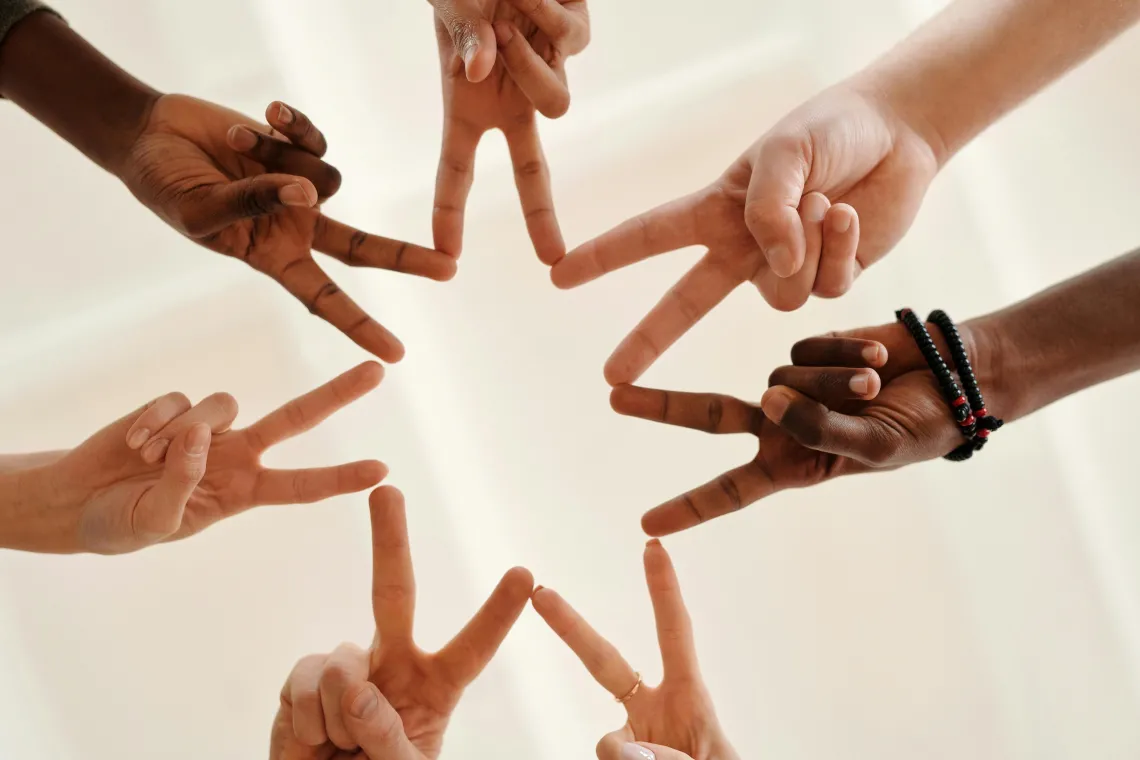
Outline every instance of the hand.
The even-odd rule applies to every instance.
[[[455,274],[455,260],[439,252],[368,234],[323,216],[318,204],[340,188],[340,173],[321,160],[327,147],[325,138],[303,113],[278,102],[268,106],[268,127],[214,104],[183,96],[167,95],[156,100],[144,128],[127,155],[120,176],[135,196],[175,229],[209,249],[238,259],[273,278],[309,308],[374,356],[391,363],[401,360],[405,350],[398,339],[375,321],[334,284],[311,256],[314,249],[352,266],[387,269],[447,281]]]
[[[640,677],[611,644],[591,628],[589,624],[554,591],[540,587],[533,596],[533,607],[575,653],[600,685],[619,701],[624,700],[628,721],[624,727],[604,737],[597,746],[598,760],[676,760],[687,757],[697,760],[735,760],[737,756],[719,724],[711,698],[702,680],[699,668],[691,623],[669,555],[659,541],[650,541],[644,553],[645,574],[654,610],[665,677],[658,687],[649,687],[641,683]]]
[[[439,756],[447,724],[466,687],[484,670],[524,609],[534,584],[529,572],[518,567],[507,573],[484,605],[452,641],[436,654],[423,653],[413,641],[415,587],[403,497],[398,490],[386,486],[370,495],[373,556],[373,608],[377,628],[374,642],[369,652],[344,643],[330,655],[312,655],[297,662],[281,693],[281,705],[273,725],[270,760],[433,760]]]
[[[752,461],[649,511],[641,522],[649,536],[666,536],[739,510],[783,490],[806,487],[844,475],[893,469],[943,456],[964,442],[932,373],[907,330],[898,323],[801,341],[792,348],[792,365],[775,369],[759,406],[726,396],[654,390],[622,385],[611,394],[612,407],[622,414],[718,434],[751,433],[758,438],[758,453]],[[989,346],[966,324],[959,327],[981,387],[990,387],[994,371]],[[935,327],[931,332],[944,358],[951,356]],[[989,408],[995,411],[1002,402],[990,399]]]
[[[192,407],[183,394],[169,394],[111,424],[43,471],[51,497],[47,518],[61,529],[30,550],[61,552],[127,553],[163,541],[184,539],[222,520],[258,506],[309,503],[374,487],[387,473],[381,462],[365,461],[332,467],[296,470],[267,469],[260,464],[260,456],[269,448],[315,427],[337,411],[371,391],[381,382],[382,367],[367,362],[288,404],[244,430],[230,430],[239,408],[231,395],[218,393]]]
[[[565,69],[566,58],[581,52],[589,42],[589,18],[585,0],[431,0],[436,10],[436,31],[440,54],[444,105],[443,142],[437,180],[433,218],[434,244],[438,249],[458,258],[461,253],[466,203],[473,180],[476,151],[484,133],[499,128],[506,138],[529,234],[541,261],[551,265],[565,256],[565,245],[554,211],[549,170],[537,130],[536,110],[553,119],[566,113],[570,100]]]
[[[739,285],[751,281],[772,306],[785,312],[801,307],[812,293],[831,298],[846,293],[861,270],[886,254],[906,233],[939,166],[930,144],[869,89],[847,84],[828,90],[791,113],[768,132],[709,187],[641,215],[571,252],[551,270],[554,283],[563,288],[574,287],[655,255],[697,245],[707,247],[707,254],[676,284],[615,351],[606,364],[606,379],[613,385],[635,382],[655,360]]]

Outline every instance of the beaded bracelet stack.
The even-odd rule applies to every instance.
[[[991,433],[1003,426],[1003,421],[989,414],[975,375],[960,335],[954,323],[946,313],[940,310],[933,311],[927,320],[938,328],[949,346],[952,358],[965,390],[961,388],[937,348],[925,325],[910,308],[905,308],[896,312],[896,317],[909,331],[934,374],[958,426],[966,441],[944,458],[958,462],[967,460],[984,447]]]

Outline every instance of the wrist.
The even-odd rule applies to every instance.
[[[60,488],[55,465],[49,465],[0,474],[0,548],[34,552],[60,554],[77,553],[84,550],[79,539],[77,521]]]
[[[161,94],[131,76],[101,54],[54,14],[38,12],[29,15],[13,28],[0,48],[0,94],[12,101],[73,145],[101,167],[118,176],[128,154],[147,123],[152,106]]]

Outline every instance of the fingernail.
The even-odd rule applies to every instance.
[[[229,142],[230,146],[237,150],[243,151],[252,149],[257,143],[257,137],[255,133],[247,127],[240,125],[235,125],[230,130],[228,134]]]
[[[204,452],[210,443],[211,433],[209,427],[203,424],[200,424],[193,427],[187,436],[186,445],[186,452],[192,455],[199,455]]]
[[[376,710],[378,702],[375,692],[372,687],[365,687],[353,701],[350,707],[350,712],[352,716],[358,719],[364,719]]]
[[[803,200],[804,208],[803,210],[805,219],[811,223],[819,223],[823,221],[830,207],[830,205],[826,197],[818,193],[810,193]]]
[[[761,403],[762,410],[769,419],[774,423],[779,424],[784,416],[790,404],[790,399],[783,393],[768,393]]]
[[[850,229],[852,222],[852,217],[850,213],[837,213],[834,217],[832,224],[834,231],[841,234],[845,233]]]
[[[545,589],[545,587],[541,585],[537,585],[534,589],[532,593],[532,596],[537,594],[541,591]]]
[[[514,31],[510,24],[503,22],[498,22],[494,24],[494,29],[499,46],[505,46],[510,43],[514,36]]]
[[[851,391],[858,395],[866,395],[869,390],[869,378],[864,374],[857,374],[850,379],[849,384]]]
[[[142,459],[149,464],[155,463],[162,459],[169,445],[169,441],[162,439],[149,442],[142,450]]]
[[[287,125],[292,124],[295,118],[293,112],[283,103],[278,105],[278,110],[277,115],[280,122]]]
[[[622,760],[655,760],[655,755],[651,750],[634,743],[626,743],[621,750],[621,756]]]
[[[862,352],[863,357],[867,364],[877,367],[886,363],[886,350],[882,345],[867,346]]]
[[[145,428],[141,428],[134,431],[129,437],[127,443],[129,448],[133,450],[139,449],[151,436],[151,431]]]
[[[316,198],[312,198],[301,184],[292,184],[284,187],[279,191],[279,198],[282,203],[288,206],[306,208],[310,208],[314,206],[316,202]]]
[[[767,249],[766,254],[769,264],[774,272],[781,277],[786,277],[791,276],[794,265],[794,261],[791,253],[789,249],[782,245],[776,245]]]

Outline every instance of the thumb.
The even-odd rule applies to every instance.
[[[400,716],[371,682],[367,682],[346,690],[342,699],[342,708],[345,726],[352,737],[369,760],[416,760],[418,753],[408,739]]]
[[[151,543],[156,543],[176,533],[180,527],[185,506],[206,471],[207,455],[211,439],[211,432],[208,425],[199,423],[174,440],[167,451],[163,473],[158,482],[144,494],[136,506],[132,522],[133,529],[137,537]]]
[[[774,273],[781,278],[787,278],[797,273],[803,265],[806,252],[806,238],[798,209],[810,171],[811,149],[805,138],[788,135],[766,136],[756,150],[745,209],[745,222]]]
[[[489,19],[485,16],[479,3],[469,0],[433,0],[437,15],[451,39],[455,54],[464,61],[467,77],[470,82],[481,82],[489,75],[497,59],[497,40]]]
[[[264,174],[228,183],[214,185],[193,203],[193,208],[183,215],[183,226],[187,234],[196,239],[212,235],[237,222],[274,213],[288,207],[301,208],[314,208],[318,202],[318,193],[312,182],[307,178],[284,174]]]

